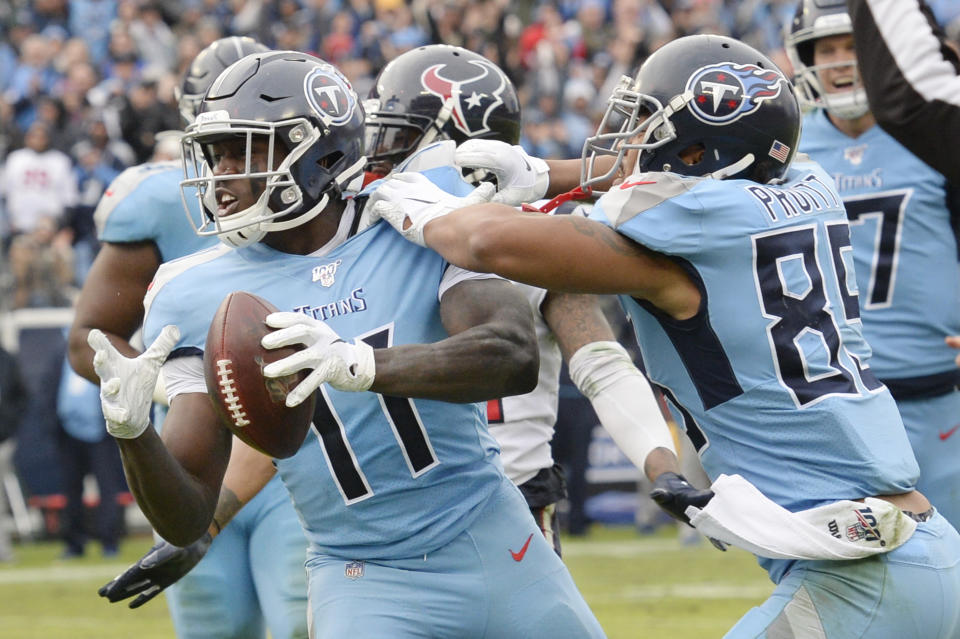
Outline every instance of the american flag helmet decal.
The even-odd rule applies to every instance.
[[[768,154],[782,163],[786,163],[790,153],[790,147],[777,140],[774,140]]]

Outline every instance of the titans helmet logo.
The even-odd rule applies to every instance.
[[[779,97],[785,78],[776,70],[767,70],[751,64],[742,65],[726,62],[702,67],[693,73],[688,80],[685,90],[693,93],[693,98],[689,103],[690,110],[696,118],[706,123],[716,125],[727,125],[758,110],[764,101]]]
[[[315,68],[304,79],[304,92],[308,102],[325,126],[340,126],[350,121],[357,109],[357,97],[349,83],[331,66],[326,65]]]
[[[501,95],[507,84],[507,80],[502,71],[490,62],[477,60],[472,60],[468,63],[477,67],[477,73],[465,79],[451,79],[442,74],[447,65],[439,64],[427,68],[421,75],[421,83],[428,92],[439,97],[446,103],[452,104],[451,117],[455,127],[469,138],[489,132],[488,119],[491,113],[503,102]],[[479,82],[491,75],[497,79],[495,88],[490,93],[477,91],[484,86]],[[482,117],[472,120],[481,123],[481,128],[471,128],[466,116],[467,112],[473,114],[475,109],[481,109]]]

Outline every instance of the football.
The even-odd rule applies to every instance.
[[[309,370],[280,378],[263,377],[262,369],[265,365],[294,353],[295,346],[267,350],[261,346],[261,339],[271,330],[265,323],[266,316],[277,310],[271,303],[251,293],[236,291],[228,295],[219,306],[208,332],[203,361],[205,378],[208,391],[224,424],[240,439],[256,449],[274,458],[288,458],[298,451],[310,426],[314,410],[315,396],[295,407],[289,409],[284,403],[287,393],[307,376]]]

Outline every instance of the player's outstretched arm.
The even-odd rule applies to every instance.
[[[548,216],[538,213],[525,213],[503,204],[488,202],[460,208],[425,222],[423,226],[424,242],[453,264],[477,272],[493,272],[509,279],[556,291],[609,294],[623,293],[647,300],[677,319],[687,319],[699,311],[700,293],[696,286],[680,266],[667,256],[650,251],[603,224],[576,216]],[[400,216],[383,217],[398,229],[411,222]],[[378,203],[382,213],[393,205],[388,201]]]
[[[493,174],[497,182],[497,194],[493,197],[493,201],[515,206],[536,201],[545,197],[554,197],[577,188],[581,181],[581,161],[577,159],[565,160],[545,160],[528,155],[520,145],[512,145],[496,140],[471,139],[464,142],[456,149],[455,164],[467,169],[481,169]],[[613,164],[614,156],[597,158],[595,169],[599,174],[607,173]],[[606,183],[598,183],[597,188],[601,190],[609,188],[612,178]]]
[[[614,340],[614,335],[594,296],[565,294],[550,291],[542,304],[543,315],[555,336],[569,367],[571,377],[578,388],[590,401],[601,423],[624,454],[655,483],[651,497],[670,515],[689,524],[685,511],[688,506],[704,507],[713,495],[712,491],[695,489],[681,474],[672,436],[648,381],[634,364],[626,350]]]
[[[651,481],[664,471],[679,471],[673,440],[649,383],[632,361],[626,350],[617,341],[596,296],[561,293],[549,291],[541,306],[543,316],[557,340],[562,353],[568,364],[571,377],[578,388],[590,401],[601,423],[618,446],[637,468],[647,471]],[[661,459],[672,459],[673,465],[649,464],[652,451],[661,449],[670,454]]]
[[[538,384],[539,352],[530,304],[512,283],[497,278],[463,280],[446,291],[441,300],[441,318],[449,337],[431,344],[411,344],[378,351],[378,369],[384,372],[372,389],[383,394],[429,398],[457,402],[476,402],[530,392]]]
[[[144,313],[143,299],[148,287],[160,263],[157,251],[152,241],[126,244],[104,243],[96,257],[76,303],[74,319],[68,335],[69,359],[71,365],[78,374],[95,383],[100,383],[93,366],[93,352],[86,341],[91,329],[98,329],[105,333],[120,353],[130,357],[136,356],[138,352],[128,341],[141,325]]]
[[[324,382],[340,390],[355,392],[367,390],[391,396],[426,398],[457,402],[474,402],[528,392],[536,385],[539,359],[529,302],[508,282],[493,278],[459,282],[445,292],[441,301],[441,317],[450,337],[431,344],[411,344],[374,349],[360,340],[345,342],[325,323],[300,313],[273,313],[266,318],[267,324],[276,329],[260,341],[265,348],[275,348],[300,343],[306,348],[264,367],[264,376],[279,377],[310,368],[312,372],[287,395],[286,405],[292,406],[302,402]]]

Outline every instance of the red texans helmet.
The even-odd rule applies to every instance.
[[[378,77],[364,105],[367,116],[366,131],[366,148],[371,171],[382,165],[379,172],[385,173],[416,150],[438,140],[451,139],[459,144],[468,139],[485,138],[517,144],[520,133],[520,103],[513,83],[497,65],[480,55],[459,47],[447,45],[428,45],[406,52],[386,65]]]
[[[612,94],[597,133],[585,141],[582,158],[582,182],[586,187],[612,177],[619,170],[627,151],[637,150],[636,165],[622,168],[627,175],[634,171],[662,171],[717,178],[743,178],[763,183],[783,176],[796,150],[801,126],[801,113],[793,87],[776,65],[762,53],[739,41],[719,35],[694,35],[673,40],[656,51],[642,64],[635,77],[624,76]],[[617,156],[613,167],[601,175],[594,175],[596,157],[603,155]],[[691,161],[688,153],[692,148],[702,151]]]

